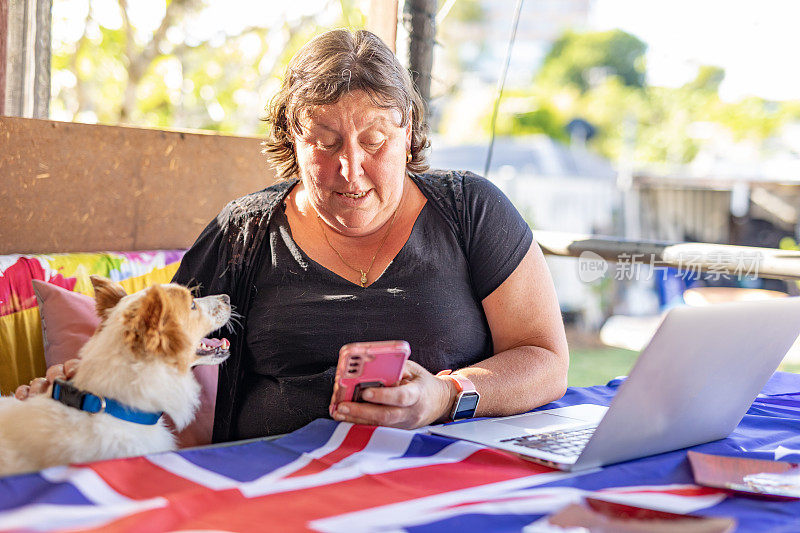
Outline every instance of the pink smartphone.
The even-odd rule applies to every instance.
[[[399,383],[401,377],[404,364],[410,355],[410,345],[405,341],[376,341],[372,342],[359,342],[343,345],[340,351],[335,380],[334,405],[344,401],[362,401],[361,396],[363,390],[370,387],[393,386]]]

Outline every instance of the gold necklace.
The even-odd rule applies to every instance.
[[[378,254],[386,241],[391,230],[399,210],[399,205],[393,215],[390,225],[382,239],[379,246],[374,254],[366,271],[359,268],[354,267],[348,263],[330,241],[325,230],[323,223],[319,214],[317,214],[317,219],[325,239],[331,248],[336,254],[343,264],[354,271],[360,273],[360,284],[362,288],[367,286],[367,277],[371,269]]]

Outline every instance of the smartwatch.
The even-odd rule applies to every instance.
[[[439,376],[443,376],[451,379],[454,383],[458,392],[457,398],[449,417],[454,420],[473,418],[476,411],[480,396],[471,380],[461,375],[452,374],[452,370],[444,370],[436,374]]]

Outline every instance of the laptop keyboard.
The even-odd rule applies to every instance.
[[[575,456],[579,455],[594,432],[596,428],[592,427],[589,428],[549,433],[536,434],[506,439],[499,442],[510,442],[522,447],[540,450],[559,455],[568,456]]]

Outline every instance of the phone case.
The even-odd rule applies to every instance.
[[[394,386],[401,380],[403,366],[410,354],[410,345],[405,341],[376,341],[352,343],[345,345],[341,348],[336,373],[336,388],[334,405],[344,401],[362,401],[360,394],[365,388],[379,386]]]

